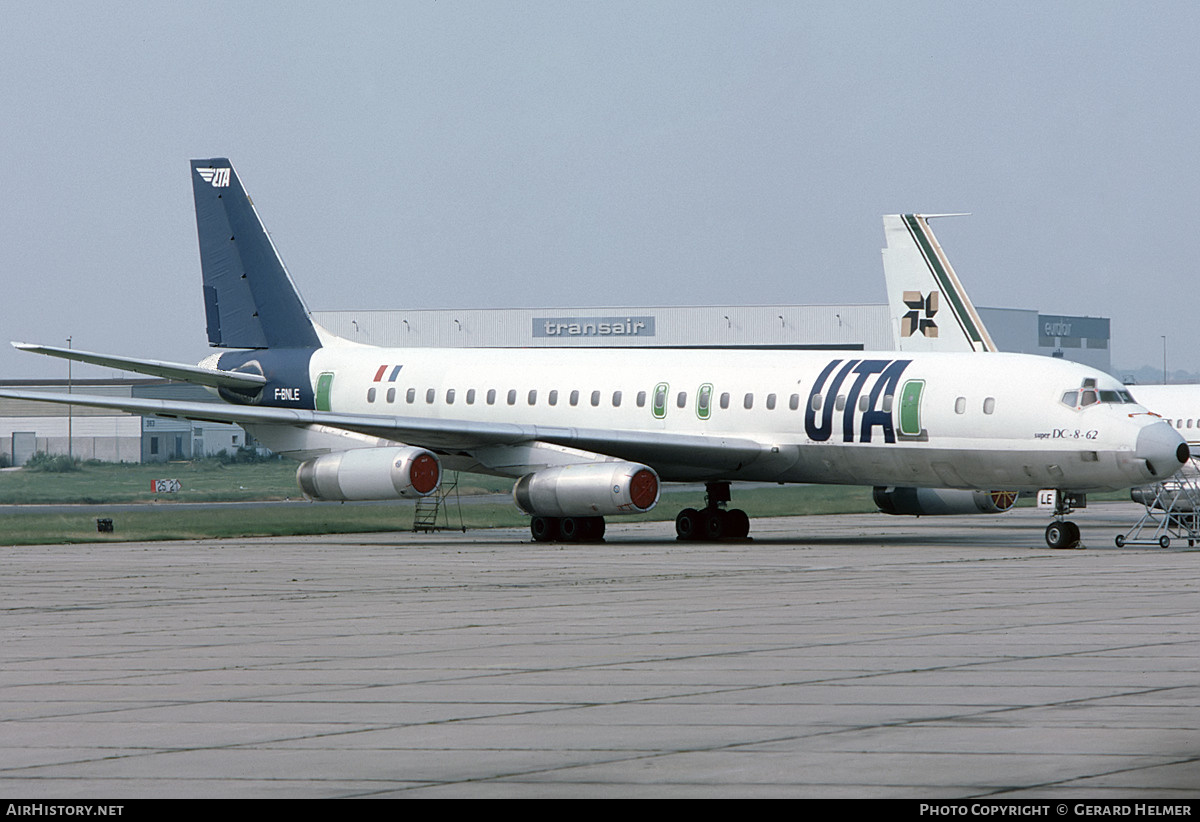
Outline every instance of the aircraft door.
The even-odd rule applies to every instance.
[[[330,372],[323,372],[318,376],[315,404],[316,410],[321,411],[330,411],[330,396],[332,383],[334,374]]]
[[[901,394],[900,407],[900,435],[907,437],[919,437],[924,433],[921,424],[920,406],[925,380],[910,380],[904,383]]]

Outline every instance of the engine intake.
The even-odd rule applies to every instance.
[[[436,456],[427,450],[413,447],[386,447],[353,449],[324,455],[301,463],[297,471],[297,480],[301,490],[309,498],[320,500],[376,500],[426,496],[434,492],[440,484],[440,464]]]
[[[934,515],[989,514],[1002,513],[1012,508],[1018,496],[1017,492],[894,487],[875,487],[873,493],[874,502],[884,514],[929,516]]]
[[[526,513],[537,516],[564,517],[596,516],[643,513],[653,508],[659,498],[659,478],[652,469],[644,465],[624,462],[578,464],[544,469],[521,477],[514,486],[513,495],[516,505]]]

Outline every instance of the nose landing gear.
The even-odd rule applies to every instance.
[[[1054,521],[1047,526],[1044,537],[1049,548],[1056,549],[1082,548],[1080,527],[1074,522],[1064,519],[1076,508],[1086,507],[1086,496],[1048,489],[1040,492],[1038,496],[1039,508],[1053,508]]]

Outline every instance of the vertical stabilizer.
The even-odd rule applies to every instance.
[[[884,215],[883,220],[887,247],[882,250],[884,268],[895,347],[903,351],[997,351],[994,343],[927,223],[931,216],[957,216],[959,215]]]
[[[208,337],[210,346],[233,348],[318,348],[321,344],[309,314],[228,158],[191,160],[192,178],[202,271]]]

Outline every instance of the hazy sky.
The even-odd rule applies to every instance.
[[[1165,334],[1170,367],[1200,371],[1195,332],[1200,124],[1200,3],[1070,2],[468,2],[304,3],[0,2],[0,139],[4,160],[0,223],[0,341],[20,340],[193,362],[207,354],[188,159],[230,156],[311,309],[884,302],[881,214],[905,211],[974,213],[934,227],[977,305],[1111,317],[1113,370],[1161,364]],[[65,375],[66,363],[12,351],[0,347],[0,379]],[[76,376],[111,376],[111,372],[76,365]]]

